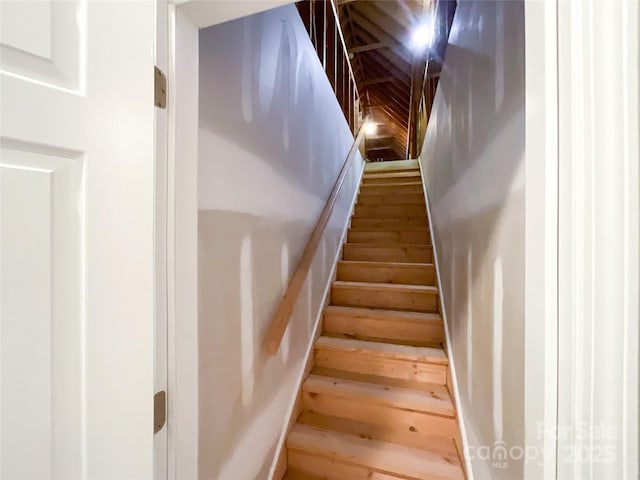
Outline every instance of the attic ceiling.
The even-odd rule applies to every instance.
[[[415,158],[424,135],[436,89],[456,5],[456,0],[302,0],[296,3],[298,10],[351,129],[355,133],[361,117],[365,117],[377,124],[377,133],[367,136],[365,143],[366,156],[370,160],[386,160]],[[412,46],[412,38],[418,27],[424,27],[433,34],[433,39],[420,50]]]
[[[418,23],[423,14],[425,5],[422,1],[397,0],[393,1],[338,0],[338,13],[364,112],[378,124],[377,135],[368,139],[366,147],[368,158],[405,158],[407,149],[413,66],[421,61],[421,56],[414,54],[409,47],[412,26]]]
[[[351,62],[364,113],[378,124],[377,135],[368,139],[366,143],[367,156],[371,159],[396,159],[409,157],[410,115],[412,102],[417,105],[413,96],[420,96],[425,79],[425,72],[429,78],[438,76],[447,39],[438,38],[444,13],[445,30],[448,34],[450,22],[446,17],[452,14],[447,1],[409,0],[337,0],[338,15]],[[432,47],[418,52],[412,47],[412,34],[417,26],[434,23],[434,39]]]

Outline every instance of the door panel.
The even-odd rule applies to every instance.
[[[82,338],[85,325],[80,311],[81,237],[82,213],[76,208],[77,198],[82,198],[82,159],[2,147],[2,170],[0,178],[2,231],[0,240],[2,247],[1,281],[2,289],[1,384],[2,388],[0,397],[2,428],[0,464],[4,478],[52,478],[54,474],[74,479],[81,475],[83,406],[82,397]],[[34,458],[32,451],[40,452]]]
[[[0,6],[1,27],[0,160],[0,362],[0,478],[150,478],[153,474],[154,274],[154,197],[155,193],[153,76],[155,29],[155,1],[1,1]]]

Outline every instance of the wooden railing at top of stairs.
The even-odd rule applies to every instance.
[[[276,355],[292,314],[293,309],[310,269],[313,258],[335,205],[337,198],[353,160],[365,133],[362,123],[335,183],[313,230],[302,255],[290,280],[286,291],[269,325],[264,342],[265,348],[269,355]]]

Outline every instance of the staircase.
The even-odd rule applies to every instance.
[[[456,411],[452,398],[447,355],[444,349],[444,327],[439,311],[438,291],[421,178],[417,161],[367,163],[347,240],[331,291],[331,301],[324,313],[322,334],[315,343],[313,365],[301,388],[296,420],[286,440],[287,469],[284,479],[316,480],[464,479]]]

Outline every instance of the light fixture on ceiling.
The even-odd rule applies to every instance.
[[[411,37],[411,45],[414,50],[418,51],[422,51],[431,46],[433,41],[434,32],[433,31],[433,25],[429,22],[425,22],[417,26],[413,31]]]
[[[366,136],[372,136],[376,134],[377,130],[377,124],[372,121],[368,120],[365,124],[364,127],[364,131]]]

